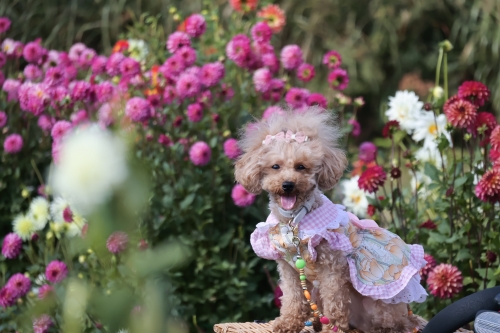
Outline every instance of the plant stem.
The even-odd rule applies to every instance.
[[[443,48],[440,47],[439,53],[438,60],[436,68],[436,72],[435,85],[436,87],[439,86],[440,74],[441,69],[441,65],[443,58]]]
[[[448,76],[447,57],[447,53],[444,53],[444,61],[443,68],[444,74],[443,72],[444,88],[444,96],[445,100],[448,100]]]

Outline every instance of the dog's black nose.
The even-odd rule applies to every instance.
[[[289,181],[286,181],[282,183],[282,187],[285,192],[291,192],[294,188],[295,184],[294,183]]]

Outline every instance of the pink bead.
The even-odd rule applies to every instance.
[[[332,332],[337,332],[338,331],[338,327],[337,326],[333,326],[332,330],[334,331]]]
[[[324,316],[320,318],[320,321],[321,323],[326,325],[330,323],[329,319],[326,317]]]

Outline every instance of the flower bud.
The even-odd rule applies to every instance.
[[[438,86],[436,87],[434,87],[432,91],[432,94],[435,99],[439,99],[443,97],[444,93],[444,91],[442,87]]]
[[[448,52],[452,50],[453,48],[453,46],[449,40],[444,40],[444,41],[439,44],[439,46],[445,51],[443,52]]]
[[[169,13],[171,14],[175,14],[177,11],[176,7],[173,6],[169,8]]]
[[[21,193],[22,197],[25,198],[29,197],[29,191],[27,189],[23,189]]]
[[[428,111],[432,111],[433,109],[433,107],[431,103],[425,103],[424,106],[424,110]]]
[[[79,257],[79,261],[81,264],[85,263],[86,259],[86,256],[84,255],[80,255]]]
[[[471,138],[473,136],[469,133],[466,133],[464,136],[464,141],[468,142]]]
[[[365,102],[363,98],[363,97],[359,96],[361,97],[356,97],[353,101],[354,106],[361,107],[365,104]]]
[[[179,14],[174,14],[173,16],[173,20],[177,22],[181,20],[181,18]]]

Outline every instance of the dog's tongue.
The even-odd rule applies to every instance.
[[[281,204],[284,209],[288,210],[292,209],[296,201],[296,196],[281,196]]]

